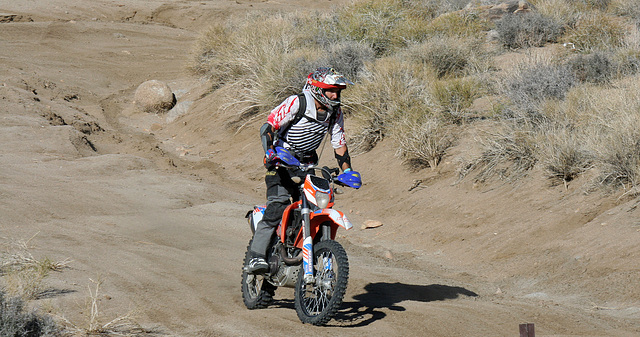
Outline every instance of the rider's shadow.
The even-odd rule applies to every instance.
[[[465,288],[434,284],[430,285],[412,285],[400,283],[391,283],[382,282],[378,283],[371,283],[365,286],[365,293],[359,294],[352,298],[356,301],[350,302],[343,302],[342,307],[337,314],[335,318],[339,325],[345,327],[356,327],[365,326],[370,324],[385,317],[385,313],[379,309],[387,309],[397,311],[405,311],[406,309],[398,304],[404,301],[432,302],[458,298],[460,295],[472,297],[477,297],[477,294]]]

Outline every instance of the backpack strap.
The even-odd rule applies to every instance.
[[[304,94],[305,93],[300,93],[298,94],[297,94],[299,102],[299,107],[297,112],[293,120],[289,123],[285,129],[277,133],[280,134],[285,135],[293,125],[297,124],[302,118],[304,115],[306,111],[306,98]]]
[[[285,135],[293,125],[297,124],[304,116],[306,111],[307,102],[304,93],[297,94],[299,101],[299,107],[295,117],[294,118],[281,133],[283,135]],[[337,111],[331,114],[327,131],[330,132],[332,128],[336,121]]]

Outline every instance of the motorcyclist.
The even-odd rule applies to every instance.
[[[344,116],[340,106],[341,91],[353,83],[332,68],[322,67],[309,74],[301,94],[288,97],[269,114],[267,122],[262,126],[260,131],[263,148],[265,152],[264,162],[267,169],[265,178],[267,202],[263,218],[258,223],[250,248],[251,257],[245,269],[251,273],[262,273],[268,270],[269,265],[266,260],[266,253],[275,230],[281,220],[283,212],[291,202],[290,198],[299,199],[299,192],[297,186],[291,179],[291,171],[275,165],[278,160],[275,146],[282,146],[303,163],[317,163],[318,157],[316,152],[326,134],[329,133],[331,142],[339,167],[346,173],[351,172],[351,162],[344,132]],[[299,111],[302,106],[306,111]]]

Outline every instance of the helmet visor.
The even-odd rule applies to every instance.
[[[329,74],[324,78],[324,83],[329,84],[327,85],[342,86],[352,85],[355,84],[347,79],[347,78],[340,74]]]

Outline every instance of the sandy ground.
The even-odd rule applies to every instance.
[[[408,172],[395,159],[393,144],[383,143],[370,153],[354,157],[354,166],[364,175],[364,188],[340,195],[335,208],[345,210],[357,228],[339,235],[350,257],[351,275],[343,309],[327,328],[302,325],[296,317],[291,289],[278,289],[276,303],[268,309],[248,311],[241,302],[240,283],[242,259],[251,234],[243,216],[252,205],[264,202],[259,139],[255,135],[261,120],[237,132],[216,120],[218,98],[208,85],[184,71],[194,41],[210,22],[254,10],[289,10],[327,7],[343,1],[278,1],[42,0],[0,1],[0,237],[6,251],[13,243],[26,240],[34,257],[70,261],[67,268],[45,279],[45,293],[31,304],[86,327],[88,289],[102,282],[97,298],[103,324],[134,310],[136,322],[162,336],[269,336],[302,334],[321,336],[516,336],[520,323],[535,323],[537,336],[640,336],[640,212],[637,199],[583,192],[586,179],[567,186],[552,186],[536,174],[519,184],[474,185],[470,179],[456,184],[456,154],[463,142],[437,171]],[[136,86],[151,78],[167,82],[178,97],[178,106],[165,116],[136,113],[131,102]],[[369,218],[384,222],[381,228],[362,230],[359,225]]]

